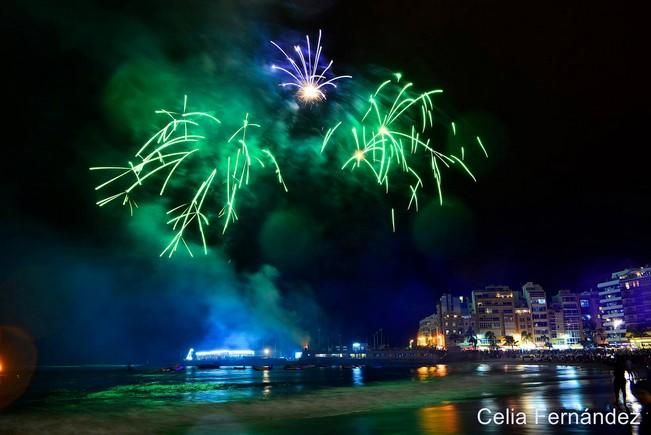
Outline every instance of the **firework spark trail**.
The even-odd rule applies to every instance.
[[[225,220],[222,233],[226,233],[229,223],[237,221],[238,217],[235,209],[236,195],[243,185],[248,185],[252,160],[246,140],[247,129],[250,127],[260,128],[259,124],[249,123],[247,114],[242,125],[227,141],[228,144],[235,143],[239,144],[234,161],[229,156],[227,163],[227,170],[225,174],[226,194],[226,203],[219,213],[219,217],[225,216]],[[273,166],[278,179],[278,183],[282,185],[284,190],[288,191],[278,164],[273,154],[267,149],[261,149],[262,156],[267,158]],[[265,167],[263,160],[256,156],[255,160],[259,163],[261,167]]]
[[[209,226],[208,218],[201,211],[205,199],[212,181],[216,173],[216,169],[213,170],[208,177],[200,186],[190,204],[182,204],[167,212],[168,215],[172,215],[176,210],[181,210],[180,214],[168,221],[167,224],[172,224],[175,231],[178,225],[179,228],[175,235],[159,256],[163,256],[167,251],[170,258],[176,251],[180,241],[182,241],[190,256],[194,256],[183,236],[186,228],[196,219],[200,233],[205,254],[207,254],[207,247],[203,225]]]
[[[121,182],[126,183],[127,188],[96,202],[100,207],[122,198],[122,205],[128,205],[132,216],[134,207],[139,207],[132,197],[134,191],[141,187],[146,180],[157,174],[164,174],[158,196],[163,196],[177,169],[192,156],[197,156],[201,145],[210,142],[204,135],[194,134],[188,130],[207,127],[201,122],[208,120],[210,126],[220,125],[221,121],[209,113],[201,112],[187,112],[187,96],[185,96],[182,113],[165,110],[158,110],[154,113],[167,116],[171,120],[150,138],[135,154],[135,158],[141,160],[134,165],[130,160],[126,166],[107,166],[91,167],[90,171],[118,171],[116,175],[94,188],[98,191]],[[268,160],[273,167],[279,183],[287,190],[280,168],[273,154],[267,149],[251,148],[247,143],[247,132],[250,127],[259,128],[259,124],[250,123],[247,113],[241,125],[221,146],[235,149],[226,156],[226,166],[223,171],[226,190],[224,204],[217,216],[225,219],[221,234],[225,233],[230,223],[238,219],[235,205],[237,192],[249,184],[252,164],[254,160],[264,169],[263,159]],[[172,239],[160,255],[172,256],[181,243],[192,257],[193,255],[185,237],[185,232],[191,224],[196,225],[200,234],[204,253],[207,253],[205,227],[209,225],[208,214],[202,210],[213,180],[220,171],[218,167],[213,167],[208,177],[203,181],[190,202],[179,205],[166,213],[172,217],[167,222],[175,233]],[[216,164],[222,163],[218,156]]]
[[[327,99],[324,90],[326,86],[337,88],[335,81],[346,78],[353,78],[349,75],[336,76],[329,78],[326,74],[331,68],[333,61],[331,61],[324,67],[320,70],[319,63],[322,51],[321,40],[322,34],[320,29],[314,58],[312,58],[312,54],[309,36],[306,34],[306,48],[296,44],[293,48],[299,62],[292,57],[276,43],[274,41],[270,41],[285,57],[291,66],[291,70],[277,65],[272,65],[272,69],[282,71],[291,77],[291,81],[280,83],[281,87],[294,87],[298,89],[296,94],[299,101],[306,103],[313,102],[317,102]]]
[[[385,193],[389,193],[394,172],[402,172],[412,180],[408,185],[409,199],[406,209],[411,211],[412,205],[418,212],[419,205],[418,198],[419,190],[424,188],[423,179],[412,162],[419,153],[428,155],[430,168],[436,187],[440,204],[443,205],[442,177],[441,166],[448,168],[458,164],[476,183],[477,179],[465,163],[465,147],[460,148],[461,158],[453,154],[446,154],[435,149],[431,139],[424,136],[435,126],[433,112],[437,112],[432,101],[432,95],[440,94],[443,90],[432,90],[412,96],[410,92],[413,84],[398,85],[402,75],[396,74],[396,80],[386,80],[370,95],[368,108],[361,118],[351,129],[354,149],[342,166],[342,170],[363,167],[372,173],[378,184],[384,186]],[[343,122],[339,122],[332,128],[328,129],[323,140],[321,150],[322,154]],[[394,231],[396,226],[395,208],[391,208],[391,224]],[[477,135],[476,140],[484,155],[488,157],[487,151]],[[456,126],[453,121],[451,125],[453,133],[456,137]],[[386,99],[392,88],[395,97]]]

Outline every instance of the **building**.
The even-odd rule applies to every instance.
[[[643,267],[626,269],[622,271],[612,273],[610,281],[603,282],[598,284],[599,294],[599,307],[603,328],[608,344],[615,345],[628,342],[626,335],[627,331],[637,336],[646,330],[651,329],[651,267]]]
[[[581,313],[584,332],[593,332],[601,328],[601,315],[599,305],[600,296],[598,291],[590,290],[580,293],[579,297],[579,301]]]
[[[515,312],[517,296],[508,286],[488,286],[482,290],[476,290],[472,292],[472,308],[476,318],[476,333],[481,343],[486,344],[485,335],[488,331],[492,331],[497,338],[511,336],[518,340],[520,336],[516,321]]]
[[[437,313],[439,317],[441,333],[445,336],[445,347],[449,347],[464,339],[465,332],[463,314],[468,312],[467,305],[467,297],[464,302],[464,296],[454,296],[450,294],[443,294],[440,299],[437,309]]]
[[[440,329],[440,319],[437,313],[431,315],[426,317],[420,321],[416,344],[420,347],[433,347],[442,348],[446,345]]]
[[[583,321],[580,306],[580,296],[567,290],[560,290],[552,299],[552,306],[553,318],[551,331],[552,343],[557,346],[562,346],[575,347],[580,345],[584,338],[583,331]]]
[[[557,302],[552,302],[548,307],[547,313],[548,313],[549,336],[551,344],[557,347],[565,344],[561,337],[564,332],[563,323],[563,316],[562,309],[561,305]]]
[[[470,324],[472,324],[468,308],[468,299],[463,296],[454,296],[450,294],[443,294],[437,303],[435,313],[421,320],[419,326],[419,330],[416,342],[418,346],[425,347],[437,347],[441,348],[453,346],[458,342],[463,341],[467,330]]]
[[[469,313],[462,316],[462,322],[463,326],[464,336],[467,336],[468,332],[472,331],[472,332],[476,333],[477,329],[476,319],[476,315],[471,312],[469,312]]]
[[[528,307],[524,306],[520,306],[515,309],[515,314],[516,328],[519,333],[518,334],[519,338],[515,337],[523,346],[527,340],[527,344],[535,344],[533,339],[534,335],[534,331],[532,315],[531,311]],[[527,337],[526,339],[523,337]]]
[[[612,280],[597,284],[599,297],[599,306],[601,314],[602,326],[608,344],[616,344],[625,342],[626,326],[624,320],[624,312],[622,302],[622,296],[619,279],[618,272],[612,274]]]
[[[437,306],[437,312],[445,314],[446,313],[461,313],[461,305],[464,297],[456,297],[451,294],[443,294],[439,299]]]
[[[545,346],[545,342],[550,339],[550,335],[547,300],[545,291],[541,285],[528,282],[522,288],[524,298],[530,310],[533,324],[533,330],[534,342],[536,346],[541,347]]]
[[[628,332],[632,332],[636,335],[646,330],[651,329],[651,267],[642,267],[644,268],[628,269],[618,273],[624,316],[624,323]]]

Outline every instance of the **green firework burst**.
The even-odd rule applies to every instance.
[[[419,209],[419,194],[423,189],[425,176],[417,169],[422,167],[422,160],[426,159],[435,184],[440,204],[443,204],[442,169],[457,166],[476,182],[476,178],[465,162],[466,156],[465,149],[462,145],[457,153],[446,153],[439,150],[430,134],[439,118],[444,119],[443,114],[434,106],[433,97],[444,92],[439,89],[414,94],[412,83],[400,84],[401,74],[395,74],[395,80],[385,80],[369,97],[367,109],[360,118],[351,120],[350,135],[345,131],[339,140],[347,150],[347,156],[340,169],[354,171],[360,167],[370,172],[375,180],[388,194],[392,188],[394,178],[401,174],[407,176],[408,198],[406,210]],[[334,141],[333,137],[341,131],[342,121],[326,131],[320,151],[325,152],[327,146]],[[477,135],[476,144],[482,151],[485,157],[489,157],[481,140]],[[391,207],[391,224],[394,232],[396,227],[395,209]],[[453,136],[456,136],[456,126],[454,122],[449,122]]]
[[[239,192],[249,185],[253,168],[273,168],[279,184],[287,191],[284,179],[276,159],[270,150],[251,145],[249,141],[251,134],[261,126],[249,121],[249,114],[245,115],[241,125],[231,134],[227,136],[220,133],[225,129],[220,119],[207,112],[187,111],[187,95],[183,103],[183,111],[177,112],[160,109],[154,112],[167,118],[167,123],[152,136],[145,143],[134,155],[133,160],[122,166],[106,166],[90,167],[91,171],[111,172],[112,177],[95,187],[95,191],[104,191],[113,186],[118,191],[99,200],[96,204],[101,207],[117,201],[128,207],[132,216],[138,205],[134,197],[146,183],[159,183],[158,196],[165,195],[173,179],[179,178],[179,185],[186,187],[185,177],[196,174],[188,168],[180,174],[181,170],[193,159],[202,158],[209,161],[210,171],[188,202],[178,205],[167,212],[169,217],[167,224],[171,226],[174,235],[161,254],[171,257],[182,244],[189,254],[193,255],[186,238],[187,230],[192,227],[196,228],[200,236],[204,252],[207,253],[206,228],[210,223],[211,214],[206,208],[217,195],[209,195],[214,179],[221,177],[226,191],[221,196],[222,207],[218,213],[211,213],[222,220],[222,235],[238,218],[236,205]],[[211,150],[203,158],[201,150]],[[209,130],[215,133],[208,137]]]

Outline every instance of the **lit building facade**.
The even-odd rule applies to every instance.
[[[437,307],[437,311],[442,314],[449,313],[462,313],[462,305],[464,301],[463,297],[454,296],[446,293],[441,296],[438,303]]]
[[[561,336],[563,333],[563,320],[562,309],[559,303],[553,301],[548,307],[548,315],[549,333],[550,341],[553,345],[557,346],[566,344],[561,340]]]
[[[548,308],[545,289],[538,284],[527,282],[522,288],[524,298],[531,312],[533,327],[533,332],[534,342],[536,346],[541,347],[545,346],[545,338],[550,339],[550,332],[548,314]]]
[[[515,309],[516,330],[517,329],[519,338],[514,337],[523,344],[523,336],[525,332],[528,337],[531,337],[531,344],[533,344],[534,330],[531,310],[527,307],[521,306]]]
[[[651,267],[647,267],[634,268],[612,273],[610,281],[603,282],[598,284],[599,292],[599,306],[603,328],[608,344],[615,345],[628,342],[626,331],[636,334],[651,329]]]
[[[626,331],[626,326],[624,320],[624,312],[622,302],[622,296],[618,274],[618,272],[612,275],[612,280],[597,284],[600,299],[599,304],[605,338],[609,344],[618,344],[626,341],[625,335]]]
[[[512,336],[517,339],[520,335],[517,327],[515,313],[517,295],[507,286],[489,286],[482,290],[477,290],[472,292],[472,306],[476,319],[477,330],[475,330],[480,341],[484,341],[485,332],[492,331],[497,338],[508,336]]]
[[[438,315],[435,313],[431,315],[426,317],[419,322],[419,328],[416,342],[417,346],[422,347],[432,347],[437,346],[437,336],[440,334],[439,321]]]
[[[440,319],[440,328],[446,339],[446,346],[455,345],[457,341],[462,341],[465,333],[464,325],[463,314],[468,312],[467,305],[467,299],[462,296],[454,296],[450,294],[443,294],[440,299],[437,308],[437,313]]]
[[[469,326],[471,317],[468,313],[468,299],[463,296],[454,296],[450,294],[443,294],[440,298],[437,304],[435,313],[421,320],[419,326],[419,330],[416,342],[417,345],[423,347],[435,347],[442,348],[452,346],[459,342],[464,340],[466,332]]]
[[[580,306],[580,296],[567,290],[560,290],[552,299],[553,323],[552,321],[551,335],[553,344],[560,346],[564,346],[575,347],[580,345],[584,337],[583,332],[583,321]]]
[[[651,267],[642,267],[644,268],[630,269],[619,273],[618,277],[621,291],[622,305],[624,313],[624,323],[628,331],[642,332],[651,328]]]
[[[601,314],[599,307],[600,296],[598,291],[589,290],[579,294],[579,302],[581,313],[584,333],[587,333],[596,331],[602,327],[601,322]]]
[[[465,335],[470,331],[477,332],[476,315],[471,312],[462,316],[463,327],[464,335]]]

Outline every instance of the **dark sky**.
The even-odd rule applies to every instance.
[[[265,285],[272,281],[279,311],[252,329],[269,331],[281,324],[293,323],[278,334],[311,335],[317,327],[348,338],[364,338],[383,326],[395,344],[403,343],[416,330],[418,319],[432,312],[436,295],[444,291],[467,292],[480,286],[503,283],[518,286],[532,279],[552,291],[563,288],[586,290],[615,270],[650,263],[649,104],[648,34],[645,11],[611,2],[335,2],[143,2],[65,2],[55,7],[43,2],[18,2],[3,19],[5,105],[2,226],[3,237],[0,324],[19,324],[37,339],[43,360],[137,359],[146,346],[148,357],[161,359],[186,349],[186,344],[224,341],[225,330],[240,322],[247,331],[265,309],[253,287],[261,275]],[[246,68],[261,68],[273,52],[266,47],[252,48],[248,41],[283,40],[324,29],[327,54],[335,59],[338,74],[349,72],[373,84],[373,70],[399,71],[418,84],[445,89],[446,110],[483,136],[492,157],[477,169],[478,184],[452,174],[444,186],[452,204],[444,208],[426,207],[417,215],[404,215],[395,235],[387,225],[385,207],[362,189],[302,180],[298,171],[288,171],[289,194],[276,203],[276,196],[260,199],[262,205],[233,228],[228,238],[215,240],[216,258],[197,259],[198,266],[181,259],[162,264],[157,251],[133,234],[123,210],[98,211],[89,166],[126,155],[143,140],[119,130],[107,109],[106,90],[117,70],[129,62],[163,58],[174,67],[199,54],[216,59],[217,68],[250,55]],[[215,327],[226,316],[213,305],[224,303],[229,310],[252,310]],[[135,101],[146,107],[153,99],[145,78]],[[301,115],[312,121],[317,111]],[[342,104],[344,93],[331,104]],[[178,82],[188,84],[187,72]],[[87,326],[94,333],[79,333]]]

